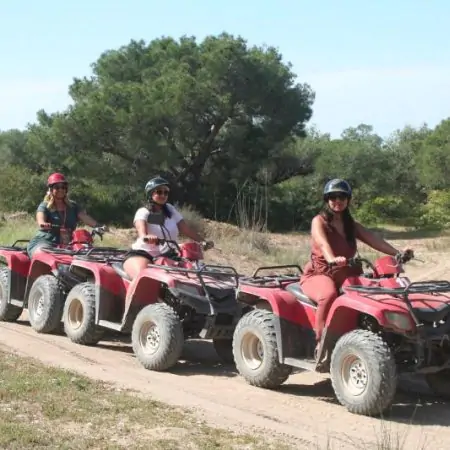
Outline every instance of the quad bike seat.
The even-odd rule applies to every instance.
[[[123,267],[123,262],[113,262],[111,265],[111,266],[121,278],[131,281],[131,278],[128,276]]]
[[[287,291],[293,294],[297,299],[314,307],[317,307],[317,303],[312,299],[307,296],[302,290],[300,283],[292,283],[286,286],[286,291]]]
[[[436,308],[414,308],[414,312],[419,320],[430,323],[434,322],[438,322],[444,319],[448,315],[450,314],[450,304],[443,303],[442,305]]]

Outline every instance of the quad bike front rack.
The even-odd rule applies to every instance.
[[[257,287],[273,288],[277,288],[281,287],[283,283],[287,283],[298,282],[300,277],[303,273],[303,272],[300,266],[295,264],[290,264],[288,265],[262,266],[255,270],[252,276],[248,277],[241,277],[239,280],[241,284],[254,286]],[[297,269],[298,273],[297,275],[290,274],[282,275],[268,275],[264,276],[258,275],[261,271],[270,270],[275,270],[277,269]]]
[[[417,316],[416,312],[411,303],[408,295],[415,294],[439,294],[450,293],[450,282],[445,280],[430,280],[426,281],[411,282],[407,287],[390,288],[378,286],[372,286],[350,285],[342,287],[344,291],[353,291],[362,294],[367,294],[366,297],[370,298],[370,294],[375,295],[384,294],[393,296],[402,299],[405,303],[412,318],[418,328],[424,326]],[[444,303],[443,309],[448,308],[448,303]],[[450,301],[450,296],[445,297]],[[372,300],[378,300],[372,298]]]

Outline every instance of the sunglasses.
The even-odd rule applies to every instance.
[[[66,190],[68,189],[68,185],[63,183],[59,183],[51,186],[51,189],[60,190]]]
[[[348,196],[345,194],[330,194],[327,196],[328,200],[333,200],[331,201],[337,200],[344,201],[348,199]]]
[[[160,196],[168,196],[170,191],[168,190],[156,190],[153,192]]]

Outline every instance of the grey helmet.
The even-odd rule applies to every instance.
[[[151,179],[146,183],[145,187],[145,191],[147,198],[149,198],[154,190],[160,187],[164,186],[168,187],[170,186],[168,181],[163,178],[159,176],[158,176]]]
[[[332,179],[326,183],[323,193],[324,199],[326,201],[329,195],[333,193],[341,193],[346,195],[350,199],[352,196],[352,190],[350,184],[346,180],[342,179]]]

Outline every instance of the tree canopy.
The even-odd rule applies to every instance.
[[[192,205],[207,217],[222,220],[242,220],[242,213],[274,230],[304,229],[320,205],[322,185],[328,178],[337,176],[347,178],[355,189],[354,206],[359,217],[370,222],[399,220],[419,226],[430,225],[444,226],[450,202],[450,119],[445,120],[433,130],[427,127],[398,129],[386,140],[377,135],[368,123],[345,129],[339,139],[306,126],[313,115],[314,93],[308,83],[298,83],[290,65],[275,48],[250,47],[244,39],[224,33],[218,36],[208,36],[200,43],[193,37],[172,38],[164,37],[149,42],[133,41],[119,49],[105,51],[92,66],[90,77],[75,78],[68,89],[73,102],[65,111],[50,114],[42,110],[37,112],[36,121],[24,130],[10,130],[0,133],[0,159],[3,169],[0,175],[0,209],[34,211],[44,192],[45,179],[51,171],[62,171],[70,178],[72,195],[102,220],[129,225],[133,214],[143,197],[143,186],[148,179],[157,174],[167,177],[172,186],[171,202]]]

